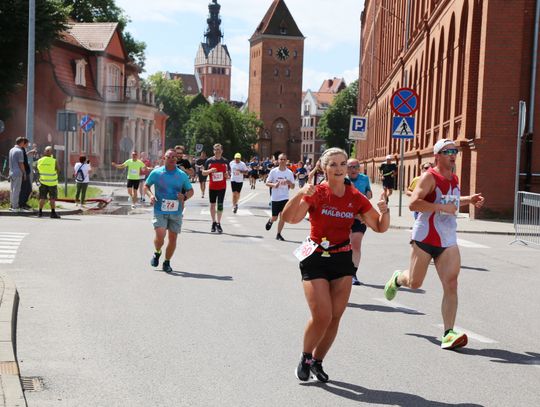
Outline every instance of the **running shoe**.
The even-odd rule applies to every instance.
[[[238,205],[235,205],[233,209],[233,213],[235,213],[236,214],[238,210]]]
[[[266,223],[265,228],[267,231],[271,229],[273,222],[270,220]]]
[[[134,203],[132,206],[131,204],[131,209],[136,209],[136,205]]]
[[[43,217],[43,213],[41,210],[39,211],[37,216],[40,218]]]
[[[161,253],[154,252],[154,254],[152,258],[150,263],[152,267],[157,267],[159,263],[159,259],[161,255]]]
[[[216,227],[217,231],[219,234],[223,233],[223,230],[220,223],[216,223]]]
[[[50,218],[55,219],[60,219],[61,217],[55,212],[51,212],[50,217]]]
[[[282,241],[286,241],[285,240],[279,232],[276,236],[276,240]]]
[[[298,380],[305,381],[309,380],[310,376],[310,369],[312,361],[311,355],[308,355],[303,353],[301,357],[301,359],[295,371],[295,376],[296,376]]]
[[[168,260],[166,260],[163,262],[162,269],[164,272],[172,272],[173,270],[171,266],[170,265],[170,261]]]
[[[352,278],[352,285],[361,285],[361,283],[357,278],[355,274]]]
[[[444,349],[450,350],[466,346],[468,342],[468,336],[464,333],[460,333],[453,331],[455,330],[450,330],[442,339],[441,344],[441,348]]]
[[[400,271],[396,270],[393,274],[391,278],[386,284],[384,290],[384,294],[386,299],[390,301],[394,299],[396,295],[399,288],[396,284],[396,280],[399,275],[400,275]]]
[[[310,368],[311,372],[316,379],[321,382],[328,382],[329,378],[329,377],[324,371],[322,366],[322,362],[321,360],[313,359]]]
[[[211,233],[216,233],[217,231],[217,224],[218,223],[214,222],[213,221],[211,229]]]

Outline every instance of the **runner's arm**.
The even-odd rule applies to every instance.
[[[479,208],[483,206],[485,199],[480,192],[477,194],[472,194],[474,195],[460,197],[460,206],[468,205],[471,204],[475,205],[475,207]]]
[[[282,213],[282,218],[285,222],[289,223],[294,224],[301,222],[305,217],[309,209],[309,204],[303,200],[303,196],[312,196],[315,192],[315,186],[311,184],[306,184],[294,197],[287,202]]]
[[[144,194],[150,198],[150,203],[153,205],[155,202],[155,196],[152,192],[151,189],[152,185],[150,185],[147,183],[145,183],[144,186]]]
[[[383,233],[387,231],[389,227],[390,223],[390,212],[388,207],[384,199],[381,199],[377,204],[379,211],[372,207],[369,211],[365,213],[360,215],[363,222],[367,225],[374,231],[378,233]]]

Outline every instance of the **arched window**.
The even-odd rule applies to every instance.
[[[467,39],[468,10],[468,1],[465,0],[460,21],[460,25],[458,43],[458,59],[457,74],[456,89],[455,112],[455,116],[459,116],[462,114],[463,106],[464,71],[465,65],[465,51]]]
[[[437,58],[436,90],[435,99],[435,105],[433,121],[434,128],[440,124],[441,116],[441,109],[442,103],[441,104],[442,95],[442,82],[443,78],[444,56],[444,49],[445,45],[444,36],[444,30],[442,30],[439,42],[439,46]]]
[[[443,121],[445,122],[450,119],[451,109],[451,99],[453,87],[452,88],[453,80],[454,56],[455,26],[455,20],[454,16],[452,16],[449,33],[447,50],[446,67],[446,73],[444,103],[444,108]]]

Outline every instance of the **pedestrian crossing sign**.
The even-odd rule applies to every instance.
[[[403,139],[414,139],[415,117],[393,117],[392,134],[392,138]]]

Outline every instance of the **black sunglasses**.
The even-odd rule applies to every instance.
[[[457,155],[459,151],[458,149],[446,149],[448,150],[444,150],[440,151],[440,154],[445,155]]]

